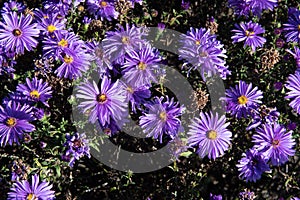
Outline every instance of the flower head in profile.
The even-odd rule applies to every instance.
[[[261,102],[260,98],[261,99],[263,98],[262,93],[257,87],[253,88],[252,83],[248,84],[245,82],[240,80],[238,85],[234,87],[230,87],[230,89],[226,89],[226,97],[224,98],[226,102],[227,106],[227,112],[229,112],[232,116],[236,116],[237,118],[246,117],[250,114],[251,110],[257,108]]]
[[[164,134],[169,135],[173,139],[181,129],[181,123],[180,116],[184,113],[185,107],[177,102],[174,102],[174,98],[170,99],[167,97],[165,100],[162,96],[161,98],[156,97],[152,103],[146,105],[147,110],[140,118],[139,124],[143,129],[144,133],[147,134],[147,137],[152,137],[160,140],[160,143],[162,143],[162,139]]]
[[[300,43],[300,31],[299,27],[300,23],[300,12],[298,9],[294,9],[291,13],[289,8],[289,13],[288,22],[284,24],[283,23],[284,29],[283,28],[287,42],[293,42]]]
[[[16,12],[12,13],[4,14],[3,16],[4,22],[0,22],[0,43],[2,43],[8,51],[9,50],[14,51],[18,54],[23,54],[25,49],[28,51],[30,51],[37,46],[38,42],[34,37],[38,37],[40,31],[36,28],[37,24],[36,23],[32,23],[32,17],[31,15],[27,15],[25,16],[21,14],[19,18]]]
[[[255,51],[257,47],[262,47],[266,40],[264,37],[259,36],[259,34],[261,34],[265,32],[265,31],[258,23],[254,23],[251,21],[247,23],[243,23],[243,22],[238,25],[237,23],[235,26],[237,28],[231,31],[235,34],[230,38],[233,39],[233,43],[241,42],[244,41],[244,47],[249,46],[251,47],[253,52]]]
[[[19,14],[23,12],[26,8],[26,7],[23,3],[12,0],[8,1],[10,2],[5,2],[3,8],[1,10],[1,14],[5,14],[13,12],[17,12]]]
[[[228,3],[229,7],[233,8],[236,15],[237,14],[239,16],[243,15],[248,17],[250,14],[251,13],[256,16],[260,17],[264,9],[265,10],[273,10],[273,8],[277,6],[278,0],[229,0]]]
[[[2,146],[6,146],[8,142],[11,146],[14,143],[20,144],[19,140],[23,140],[24,138],[24,134],[27,132],[31,132],[35,130],[35,126],[30,123],[33,119],[31,111],[31,108],[27,105],[22,105],[18,103],[11,101],[9,101],[5,106],[5,107],[0,106],[0,145]]]
[[[263,125],[263,126],[256,129],[256,134],[253,135],[253,141],[255,144],[254,148],[255,147],[260,151],[266,156],[266,158],[270,159],[272,164],[277,166],[283,164],[288,161],[289,156],[293,156],[295,154],[295,150],[293,148],[294,144],[295,146],[295,142],[292,136],[292,131],[287,132],[285,128],[278,124],[276,123],[272,125],[268,124]]]
[[[246,129],[248,130],[256,128],[262,124],[272,124],[276,122],[280,114],[277,110],[276,108],[269,108],[264,105],[261,105],[260,107],[252,109],[250,112],[251,120],[251,122]]]
[[[125,58],[125,62],[123,67],[124,71],[124,77],[128,83],[134,86],[135,87],[140,87],[146,85],[151,85],[152,82],[157,83],[158,81],[158,77],[163,74],[163,68],[162,70],[159,64],[161,60],[159,56],[159,52],[151,47],[152,46],[148,45],[143,48],[139,50],[135,51],[132,51],[127,54]]]
[[[105,52],[111,56],[112,60],[119,64],[123,64],[124,62],[125,54],[135,50],[141,49],[141,47],[147,43],[142,37],[146,35],[145,31],[143,28],[139,27],[135,27],[134,25],[131,26],[127,23],[125,28],[124,29],[121,25],[118,30],[112,31],[110,31],[106,32],[106,38],[103,39],[103,48]]]
[[[300,113],[300,74],[298,73],[294,73],[296,74],[291,74],[288,78],[288,80],[285,86],[289,91],[287,93],[286,99],[291,99],[291,101],[289,104],[299,115]]]
[[[32,200],[38,199],[45,200],[54,199],[55,197],[55,191],[51,190],[53,186],[48,183],[50,182],[44,181],[40,182],[39,177],[37,174],[33,175],[32,178],[31,185],[30,182],[26,180],[20,181],[15,182],[11,190],[8,194],[8,200],[17,200],[21,199]]]
[[[73,167],[75,161],[78,160],[85,155],[90,158],[90,149],[88,143],[88,139],[87,141],[85,133],[80,134],[78,133],[71,134],[67,133],[66,136],[66,142],[64,145],[66,146],[67,150],[65,154],[65,156],[70,156],[69,166]]]
[[[52,92],[51,88],[48,84],[47,82],[43,82],[42,78],[38,80],[36,77],[31,80],[28,78],[26,78],[26,84],[20,84],[18,85],[16,90],[21,93],[25,96],[28,97],[29,100],[33,102],[40,102],[47,106],[49,106],[47,102],[52,96]]]
[[[294,47],[294,51],[292,51],[289,49],[286,50],[287,52],[291,54],[294,58],[296,62],[297,67],[297,71],[299,71],[300,73],[300,51],[299,47],[295,46]],[[300,37],[300,32],[299,35]]]
[[[87,83],[83,84],[78,87],[78,92],[76,96],[77,98],[82,99],[79,105],[80,108],[82,108],[84,113],[89,112],[89,120],[94,124],[98,118],[101,126],[105,126],[110,123],[112,117],[116,121],[120,121],[126,113],[127,109],[126,94],[125,89],[118,80],[113,84],[108,77],[104,76],[103,80],[102,78],[100,89],[95,82],[91,83]]]
[[[27,177],[29,170],[29,166],[24,163],[20,158],[19,160],[17,160],[13,161],[11,169],[12,173],[12,175],[11,180],[14,181],[26,180],[27,178]]]
[[[187,34],[181,35],[179,54],[180,58],[184,60],[184,66],[191,66],[188,71],[199,69],[201,75],[203,80],[206,81],[206,77],[210,77],[218,73],[222,79],[226,79],[227,75],[231,74],[226,64],[224,59],[228,57],[225,55],[226,51],[221,43],[216,39],[216,35],[210,33],[209,29],[202,28],[198,29],[190,28],[190,31],[187,32]]]
[[[227,128],[230,123],[226,123],[225,115],[223,115],[220,118],[217,112],[216,114],[210,113],[206,113],[200,112],[200,118],[195,119],[190,126],[190,130],[188,132],[189,137],[188,142],[189,146],[197,146],[197,152],[202,159],[207,155],[209,159],[214,159],[214,160],[218,157],[222,156],[229,147],[231,143],[231,138],[232,134]]]
[[[113,19],[117,19],[119,15],[115,8],[114,1],[112,0],[87,0],[87,7],[89,12],[94,15],[96,19],[102,19],[100,20],[106,19],[110,21]]]
[[[243,153],[243,158],[239,160],[239,164],[237,164],[238,170],[240,172],[239,177],[245,180],[246,180],[246,182],[250,181],[255,182],[260,179],[263,172],[270,170],[270,169],[267,163],[267,160],[263,154],[261,153],[256,149],[253,148],[248,150],[247,149],[246,153]]]

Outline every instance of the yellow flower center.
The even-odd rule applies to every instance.
[[[44,15],[43,17],[44,19],[48,19],[50,17],[48,15]]]
[[[19,29],[14,29],[13,32],[12,32],[14,36],[19,37],[22,33],[23,32]]]
[[[68,55],[65,55],[63,58],[65,63],[68,64],[72,63],[73,61],[73,57]]]
[[[107,2],[105,1],[103,1],[99,4],[103,7],[106,7],[107,6]]]
[[[164,111],[163,111],[159,114],[159,118],[164,121],[168,120],[167,119],[167,113]]]
[[[215,140],[216,139],[218,135],[216,131],[214,130],[210,130],[206,132],[206,136],[208,139]]]
[[[6,125],[10,127],[14,127],[16,124],[16,119],[12,117],[8,118],[6,121]]]
[[[129,40],[130,42],[129,37],[125,36],[124,36],[123,36],[121,40],[123,44],[129,44]]]
[[[134,93],[134,91],[132,87],[127,87],[126,89],[129,93],[133,94],[131,93]]]
[[[298,30],[300,31],[300,23],[298,26]]]
[[[144,62],[141,62],[138,64],[138,68],[141,70],[145,70],[147,66]]]
[[[30,193],[30,195],[29,193],[26,199],[27,200],[38,200],[38,199],[34,194]]]
[[[200,57],[207,57],[207,55],[208,55],[206,51],[204,51],[200,53]]]
[[[248,98],[246,96],[242,95],[243,96],[238,97],[238,103],[244,105],[248,102]]]
[[[97,96],[97,101],[100,103],[105,103],[103,102],[107,101],[107,96],[104,94],[100,94],[98,95]]]
[[[245,33],[247,37],[254,35],[256,33],[254,31],[250,31],[246,30],[246,33]]]
[[[197,39],[195,43],[197,44],[195,45],[200,45],[200,41],[198,40]]]
[[[30,92],[30,96],[33,98],[39,98],[40,96],[39,92],[37,90],[33,90]]]
[[[68,41],[64,39],[63,39],[59,41],[58,44],[58,45],[62,47],[66,47],[68,45]]]
[[[56,29],[56,27],[55,26],[51,24],[51,26],[50,24],[47,28],[48,32],[53,33]]]
[[[275,149],[276,148],[279,146],[279,140],[274,140],[272,141],[272,145]]]

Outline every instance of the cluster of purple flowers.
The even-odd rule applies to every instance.
[[[257,87],[253,88],[251,82],[248,86],[244,81],[240,81],[239,84],[226,90],[226,96],[224,99],[227,104],[227,111],[233,116],[240,118],[245,117],[243,118],[251,117],[251,122],[247,129],[247,130],[254,129],[256,133],[252,136],[254,144],[254,147],[245,153],[237,166],[240,172],[240,177],[248,181],[255,181],[261,178],[262,173],[269,170],[268,161],[271,160],[272,165],[281,165],[288,161],[288,157],[295,154],[293,147],[295,143],[292,137],[292,131],[287,132],[285,128],[277,122],[279,114],[276,110],[276,108],[268,108],[264,105],[261,105],[262,93]]]
[[[40,103],[47,107],[48,105],[47,101],[52,97],[51,87],[41,79],[34,78],[31,80],[27,78],[26,80],[26,84],[19,84],[15,92],[11,93],[9,96],[4,99],[0,108],[0,145],[4,147],[7,143],[11,145],[14,143],[20,144],[19,140],[26,140],[25,135],[35,130],[35,126],[31,122],[41,119],[44,115],[43,107],[41,107]]]
[[[221,78],[225,79],[230,73],[224,59],[226,58],[226,51],[221,43],[216,39],[216,35],[210,33],[209,29],[202,28],[198,29],[190,28],[190,31],[187,32],[187,34],[182,34],[180,39],[180,43],[179,54],[180,58],[184,60],[184,66],[192,65],[189,67],[189,71],[198,69],[204,81],[206,80],[206,77],[211,77],[217,73]]]

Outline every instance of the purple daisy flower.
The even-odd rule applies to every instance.
[[[190,28],[186,35],[181,35],[179,54],[180,58],[184,60],[184,66],[192,63],[192,67],[189,68],[189,71],[193,70],[200,69],[200,73],[204,81],[206,80],[206,77],[210,77],[218,72],[220,74],[221,78],[226,79],[227,75],[230,75],[230,71],[229,71],[227,66],[225,66],[226,63],[224,59],[228,57],[225,55],[226,51],[221,43],[216,39],[216,35],[212,35],[209,29],[202,28],[198,29]]]
[[[29,123],[29,122],[33,120],[33,119],[29,105],[21,105],[21,104],[11,101],[7,103],[5,107],[0,106],[0,142],[1,146],[6,146],[8,142],[11,146],[14,142],[20,145],[19,140],[23,140],[25,132],[31,132],[35,130],[35,126]]]
[[[29,51],[30,51],[35,47],[37,46],[38,42],[34,37],[38,37],[40,31],[36,28],[38,24],[34,23],[32,25],[32,16],[30,15],[25,15],[27,16],[21,15],[18,19],[17,13],[13,12],[14,13],[5,14],[3,15],[4,23],[0,21],[0,42],[5,46],[7,50],[15,51],[18,55],[19,53],[23,54],[24,52],[24,48]]]
[[[158,98],[157,96],[151,104],[146,105],[147,111],[140,118],[139,124],[143,129],[144,133],[147,134],[147,137],[152,137],[156,139],[160,138],[159,139],[160,143],[162,143],[162,139],[164,134],[168,135],[172,138],[176,137],[177,133],[182,129],[181,125],[180,116],[184,113],[185,107],[174,101],[173,97],[170,101],[168,97],[165,99],[165,101],[163,97]]]
[[[110,55],[105,52],[102,46],[102,44],[96,41],[91,41],[93,42],[89,42],[86,44],[87,48],[87,53],[91,54],[92,58],[92,59],[95,63],[97,67],[97,71],[98,71],[100,75],[102,75],[106,73],[108,69],[111,70],[113,69],[113,64],[112,66]]]
[[[284,28],[285,35],[287,42],[295,42],[300,43],[300,31],[299,27],[300,23],[300,12],[298,9],[294,9],[291,13],[289,8],[289,14],[288,12],[289,17],[288,18],[288,22],[285,24],[283,24]]]
[[[38,80],[35,76],[35,79],[34,77],[31,82],[29,78],[26,78],[26,85],[24,84],[19,84],[17,87],[16,91],[21,93],[27,97],[28,97],[29,100],[35,102],[40,102],[47,106],[49,106],[47,102],[47,100],[51,98],[52,96],[52,92],[51,88],[46,81],[44,84],[42,79],[40,79]]]
[[[300,74],[298,73],[293,74],[295,75],[291,74],[288,78],[288,80],[286,85],[285,86],[289,91],[288,93],[287,91],[287,96],[284,97],[287,99],[292,99],[292,100],[289,104],[299,115],[300,113]]]
[[[112,60],[119,64],[124,64],[124,62],[125,54],[135,50],[137,50],[141,49],[141,47],[147,43],[142,37],[146,35],[143,28],[139,28],[134,26],[134,25],[131,26],[127,24],[125,29],[121,26],[115,31],[110,31],[106,32],[106,38],[104,38],[102,42],[103,44],[104,51],[111,56]]]
[[[13,12],[17,12],[18,14],[23,12],[26,8],[26,7],[23,3],[12,0],[8,1],[10,2],[5,2],[3,8],[1,10],[1,14],[7,14]]]
[[[147,99],[151,97],[151,92],[149,89],[149,87],[145,86],[135,87],[129,84],[125,84],[125,86],[127,93],[127,100],[130,104],[131,105],[131,109],[135,114],[136,112],[136,108],[138,108],[139,109],[141,104],[145,104],[147,101]]]
[[[32,176],[32,180],[31,185],[28,180],[18,181],[14,184],[14,186],[8,194],[8,200],[13,200],[26,199],[31,200],[36,199],[47,200],[54,199],[55,197],[55,191],[51,190],[53,186],[48,183],[50,182],[44,181],[40,182],[39,177],[37,174]]]
[[[300,49],[296,46],[294,46],[294,52],[288,49],[286,51],[291,54],[294,58],[296,62],[297,66],[297,71],[300,71]],[[300,33],[299,31],[299,35],[300,37]],[[299,22],[300,24],[300,21]]]
[[[66,16],[67,15],[72,4],[72,0],[44,0],[43,3],[43,8],[49,10],[51,10],[52,13],[57,13],[62,16]]]
[[[113,19],[117,19],[119,15],[119,12],[116,11],[114,5],[114,1],[112,0],[87,0],[87,4],[88,10],[92,15],[95,15],[96,19],[102,19],[100,20],[106,19],[110,21]]]
[[[238,118],[245,117],[245,118],[250,114],[251,110],[257,108],[261,102],[260,98],[261,99],[263,98],[262,93],[257,87],[253,88],[252,87],[252,83],[248,84],[243,81],[240,80],[238,85],[234,86],[236,88],[230,87],[230,89],[226,89],[226,97],[222,99],[226,100],[227,106],[227,112],[229,112],[232,116],[236,116]]]
[[[243,153],[243,157],[240,161],[239,159],[239,164],[237,164],[238,170],[240,172],[239,177],[246,180],[246,182],[250,181],[255,182],[260,179],[263,172],[270,170],[270,169],[267,163],[267,160],[262,153],[259,152],[255,149],[253,148],[248,150],[247,149],[246,153]]]
[[[63,78],[61,77],[72,79],[77,79],[77,78],[82,76],[82,72],[85,72],[88,68],[90,63],[89,63],[91,59],[90,55],[85,53],[85,49],[83,49],[81,45],[76,45],[78,46],[74,46],[71,50],[70,48],[65,49],[61,54],[60,52],[59,58],[62,63],[62,65],[55,70],[55,74],[56,73],[58,77]]]
[[[294,140],[292,137],[292,131],[287,132],[285,128],[277,123],[276,123],[271,125],[269,124],[262,125],[262,127],[257,128],[256,131],[257,133],[253,135],[253,141],[255,144],[254,148],[256,148],[264,154],[266,158],[271,159],[272,164],[278,166],[288,161],[288,157],[294,155],[296,151],[292,148],[295,144]]]
[[[280,114],[277,110],[276,108],[269,108],[264,105],[261,105],[260,107],[252,109],[250,112],[251,120],[251,122],[246,129],[247,130],[248,130],[256,128],[262,124],[272,124],[276,122]]]
[[[247,16],[251,13],[256,16],[258,16],[260,17],[264,9],[265,10],[273,10],[273,8],[277,6],[278,0],[229,0],[228,3],[229,7],[233,8],[235,13],[236,14],[240,16],[243,15],[249,17]]]
[[[115,83],[111,83],[111,80],[105,76],[104,77],[101,82],[101,86],[99,89],[95,82],[91,83],[86,83],[78,87],[78,93],[76,97],[84,100],[81,101],[78,107],[83,108],[83,112],[86,113],[88,110],[90,114],[89,120],[94,124],[98,118],[100,125],[105,126],[110,123],[110,116],[116,121],[120,121],[123,117],[127,110],[126,95],[125,88],[117,80]]]
[[[66,141],[64,145],[65,146],[67,147],[67,152],[66,150],[65,156],[70,157],[69,166],[72,167],[73,167],[75,160],[78,160],[85,155],[90,158],[90,149],[88,144],[89,142],[86,138],[86,137],[85,133],[79,134],[80,133],[75,133],[72,135],[71,136],[68,132],[66,135]]]
[[[225,115],[219,117],[218,113],[214,114],[212,112],[208,113],[210,114],[201,112],[200,115],[200,119],[196,118],[189,127],[191,128],[188,133],[190,136],[188,139],[189,146],[197,146],[198,148],[197,152],[201,158],[204,158],[207,154],[209,159],[215,159],[223,155],[224,151],[228,150],[229,146],[231,143],[231,138],[232,134],[227,128],[230,123],[226,123],[226,119]]]
[[[57,14],[51,14],[49,17],[40,19],[38,23],[38,27],[41,31],[43,35],[53,37],[51,38],[56,37],[52,35],[56,32],[66,32],[68,31],[64,30],[65,28],[65,24],[67,20],[66,19],[62,20],[60,20],[57,18]]]
[[[235,24],[236,29],[235,29],[231,31],[235,33],[235,35],[230,38],[233,39],[233,43],[240,42],[244,41],[244,47],[249,46],[251,47],[253,52],[254,52],[257,47],[262,47],[266,40],[264,37],[259,36],[259,34],[261,34],[265,32],[265,31],[258,23],[254,23],[251,21],[247,23],[245,23]]]
[[[158,83],[158,77],[159,75],[163,75],[163,72],[159,64],[161,60],[159,55],[159,52],[151,47],[150,45],[146,45],[145,47],[138,51],[132,51],[127,54],[125,58],[125,62],[123,67],[124,71],[124,77],[129,84],[135,87],[140,87],[144,85],[151,85],[151,82]]]
[[[77,36],[72,32],[56,32],[54,35],[54,37],[50,37],[43,41],[43,50],[44,56],[49,58],[54,57],[56,60],[64,50],[69,48],[73,49],[74,46],[83,45],[85,44],[80,40],[78,36]]]

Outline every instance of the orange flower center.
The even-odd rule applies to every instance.
[[[250,31],[246,30],[246,33],[245,33],[247,37],[254,35],[256,33],[254,31]]]
[[[141,70],[145,70],[147,66],[144,62],[141,62],[138,64],[138,68]]]
[[[273,140],[272,142],[272,146],[275,148],[279,146],[279,140]]]
[[[244,105],[248,102],[248,98],[246,96],[242,95],[243,96],[238,97],[238,103]]]
[[[105,1],[103,1],[99,4],[103,7],[106,7],[107,6],[107,2]]]
[[[200,41],[198,40],[197,39],[195,43],[197,44],[195,45],[200,45]]]
[[[13,33],[14,36],[18,37],[22,35],[22,31],[19,29],[14,29],[12,33]]]
[[[134,91],[132,87],[127,87],[126,89],[129,93],[133,94],[131,93],[134,93]]]
[[[206,132],[206,136],[208,139],[215,140],[216,139],[218,135],[216,131],[214,130],[210,130]]]
[[[125,36],[124,36],[123,36],[121,40],[123,44],[129,44],[129,40],[130,42],[129,37]]]
[[[14,127],[16,124],[16,119],[12,117],[8,118],[6,121],[6,125],[10,127]]]
[[[73,61],[73,57],[68,55],[65,55],[64,58],[63,58],[65,63],[68,64],[72,63]]]
[[[99,103],[103,103],[107,101],[107,96],[104,94],[101,94],[97,95],[97,100]]]
[[[29,193],[26,199],[27,200],[38,200],[38,199],[34,194],[30,193],[30,195]]]
[[[163,111],[159,114],[159,118],[163,121],[166,121],[167,119],[167,113],[164,111]]]

